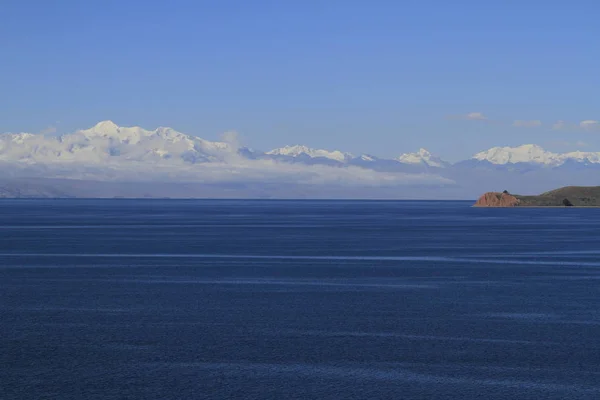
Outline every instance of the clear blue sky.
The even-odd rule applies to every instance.
[[[584,149],[600,151],[600,134],[578,129],[553,130],[548,127],[558,119],[574,123],[600,119],[600,0],[410,1],[292,0],[274,1],[157,1],[3,0],[0,6],[0,131],[40,131],[52,126],[65,133],[109,118],[120,125],[167,126],[213,140],[224,130],[239,130],[246,145],[264,150],[290,143],[390,156],[424,147],[450,160],[468,157],[475,152],[495,145],[542,144],[553,150],[568,150],[587,143]],[[483,113],[491,121],[475,121],[445,118],[475,112]],[[535,128],[511,127],[512,120],[541,120],[545,126]]]

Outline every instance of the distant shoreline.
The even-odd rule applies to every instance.
[[[600,186],[568,186],[533,196],[527,196],[512,194],[507,191],[499,192],[486,192],[475,202],[474,207],[489,208],[526,208],[600,208]]]
[[[197,197],[193,198],[179,197],[164,198],[158,197],[0,197],[0,201],[7,200],[96,200],[146,200],[150,201],[161,200],[172,200],[176,201],[187,200],[203,200],[210,201],[214,200],[233,201],[361,201],[384,202],[468,202],[472,203],[474,199],[388,199],[384,198],[380,199],[370,198],[257,198],[253,197],[245,198],[227,198]]]
[[[485,206],[485,207],[473,205],[470,207],[475,208],[488,208],[493,209],[491,208],[502,209],[508,208],[515,209],[533,209],[562,208],[566,209],[595,208],[600,208],[600,206],[526,206],[516,206],[512,207],[498,206]]]

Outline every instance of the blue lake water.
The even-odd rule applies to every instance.
[[[0,201],[0,399],[545,399],[600,399],[600,209],[476,209],[468,202],[149,200],[5,200]]]

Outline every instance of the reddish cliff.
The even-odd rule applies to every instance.
[[[474,206],[479,207],[514,207],[519,205],[520,202],[521,201],[514,196],[507,193],[491,192],[487,192],[480,197],[477,201]]]

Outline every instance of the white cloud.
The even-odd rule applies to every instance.
[[[485,120],[489,119],[482,113],[478,112],[472,112],[465,115],[464,118],[468,120]]]
[[[456,115],[449,115],[445,118],[457,120],[455,119],[462,120],[485,121],[489,121],[488,117],[484,114],[480,112],[469,112],[471,113]]]
[[[600,121],[596,120],[585,120],[580,122],[579,127],[585,130],[596,130],[600,129]]]
[[[560,120],[553,124],[552,128],[555,130],[575,130],[596,131],[600,131],[600,121],[596,120],[584,120],[578,123],[573,123],[562,120]]]
[[[241,142],[239,133],[235,131],[228,131],[221,134],[221,140],[226,143],[228,143],[231,147],[231,148],[236,150],[240,148],[241,146]]]
[[[518,127],[530,127],[528,128],[534,127],[538,127],[542,125],[542,121],[538,120],[516,120],[513,122],[513,126]]]
[[[223,153],[223,159],[229,163],[236,163],[241,156],[238,154],[238,150],[242,147],[241,139],[239,133],[235,131],[228,131],[221,134],[221,138],[222,142],[227,144],[229,151]]]
[[[239,158],[236,163],[222,162],[171,165],[167,164],[150,164],[139,162],[116,162],[103,164],[69,163],[25,164],[7,163],[1,164],[6,170],[10,168],[21,169],[26,168],[31,176],[50,178],[85,179],[113,182],[178,182],[214,184],[221,183],[283,185],[315,185],[355,187],[401,187],[407,185],[429,186],[434,185],[449,185],[456,184],[453,180],[427,173],[384,172],[353,166],[338,167],[323,165],[292,164],[273,160],[252,160]]]
[[[582,125],[562,120],[558,120],[552,125],[552,129],[555,130],[571,130],[573,131],[582,129],[583,127]]]
[[[321,165],[290,164],[268,160],[256,160],[246,164],[244,171],[245,175],[261,181],[267,177],[272,181],[291,182],[302,184],[347,185],[370,186],[391,186],[411,184],[453,184],[451,180],[435,175],[392,172],[382,172],[354,166],[336,167]]]
[[[512,122],[505,120],[490,120],[487,116],[480,112],[472,112],[467,114],[457,115],[451,115],[446,118],[451,119],[456,119],[478,121],[484,121],[490,124],[518,127],[523,128],[534,128],[544,126],[543,122],[540,120],[513,120]],[[573,130],[600,131],[600,120],[593,120],[584,120],[578,123],[575,123],[563,120],[558,120],[550,126],[554,130]]]

